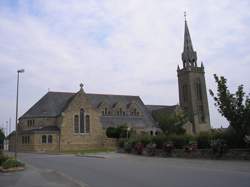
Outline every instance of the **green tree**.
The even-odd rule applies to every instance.
[[[2,129],[0,129],[0,148],[4,146],[3,145],[5,137],[4,133]]]
[[[153,117],[159,124],[159,126],[163,132],[167,135],[172,134],[184,134],[185,132],[185,128],[184,130],[183,126],[187,121],[186,115],[181,111],[170,113],[167,114],[166,112],[158,111],[154,112],[153,113]]]
[[[243,85],[240,85],[235,93],[231,93],[228,88],[227,85],[227,79],[223,77],[224,76],[219,77],[215,74],[214,73],[214,77],[217,84],[217,94],[215,95],[213,91],[209,90],[210,94],[213,98],[215,102],[215,106],[217,106],[218,110],[221,114],[223,116],[229,121],[231,127],[235,130],[239,137],[244,138],[244,136],[248,134],[250,129],[250,97],[249,99],[250,93],[247,97],[243,89]]]

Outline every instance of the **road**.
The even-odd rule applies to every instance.
[[[71,155],[57,155],[35,154],[21,154],[19,158],[28,164],[28,168],[21,175],[20,173],[8,174],[12,177],[9,177],[16,186],[21,185],[18,181],[20,177],[24,181],[25,177],[30,183],[25,185],[28,186],[32,183],[33,187],[38,186],[79,186],[102,187],[225,187],[250,187],[250,162],[236,161],[225,161],[203,160],[187,159],[165,158],[156,158],[122,154],[114,153],[110,153],[105,155],[104,158],[82,157]],[[0,174],[0,184],[11,184],[7,177]],[[43,176],[43,180],[42,184],[37,176],[37,183],[36,181],[36,177],[29,176],[33,174]]]

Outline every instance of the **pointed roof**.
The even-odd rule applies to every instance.
[[[185,24],[184,39],[184,52],[191,52],[195,51],[193,49],[192,42],[188,27],[187,22],[185,19]]]
[[[183,67],[186,68],[191,66],[193,67],[197,66],[197,56],[196,51],[194,51],[191,38],[188,27],[186,19],[185,18],[185,22],[184,39],[184,49],[182,55]]]

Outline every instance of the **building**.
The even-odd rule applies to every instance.
[[[186,20],[185,21],[184,44],[184,49],[182,54],[183,68],[177,67],[178,80],[179,94],[179,99],[180,107],[185,111],[188,116],[189,120],[192,124],[192,129],[193,133],[198,133],[202,131],[206,131],[211,128],[210,123],[209,109],[208,104],[206,87],[205,74],[203,63],[199,67],[197,64],[197,53],[193,50],[192,42]]]
[[[210,128],[209,116],[203,64],[200,68],[197,65],[197,54],[193,49],[190,35],[188,29],[187,23],[185,20],[184,49],[182,54],[183,68],[177,70],[178,75],[179,91],[180,106],[176,105],[172,106],[156,105],[145,105],[139,96],[111,95],[85,93],[81,83],[79,91],[75,93],[55,92],[49,92],[44,96],[23,115],[19,118],[18,133],[18,149],[25,151],[58,151],[77,150],[87,148],[108,146],[112,144],[110,139],[105,136],[105,129],[108,127],[115,127],[123,125],[127,125],[129,128],[133,128],[137,133],[148,133],[155,136],[160,130],[156,121],[152,118],[152,113],[156,111],[160,111],[168,114],[182,109],[188,114],[189,122],[185,126],[187,132],[191,134],[209,130]],[[10,150],[14,149],[15,138],[14,133],[9,137],[10,141]]]

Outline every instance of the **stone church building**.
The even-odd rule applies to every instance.
[[[203,64],[197,66],[197,53],[194,51],[186,20],[185,22],[184,43],[184,50],[182,54],[183,68],[177,67],[179,91],[179,100],[180,106],[149,105],[145,105],[139,96],[113,95],[95,94],[85,93],[82,83],[79,91],[75,93],[57,92],[48,92],[23,115],[19,118],[18,131],[18,149],[24,151],[58,151],[77,150],[87,148],[109,146],[112,144],[112,140],[108,139],[105,134],[105,129],[109,127],[115,127],[125,125],[133,129],[138,133],[146,133],[154,135],[160,132],[157,123],[152,116],[153,111],[164,111],[167,115],[172,112],[177,112],[180,108],[188,114],[189,123],[185,125],[186,132],[192,134],[198,133],[202,131],[207,131],[211,128],[210,123],[207,96]],[[9,137],[10,146],[10,150],[14,150],[15,137],[13,132]]]

